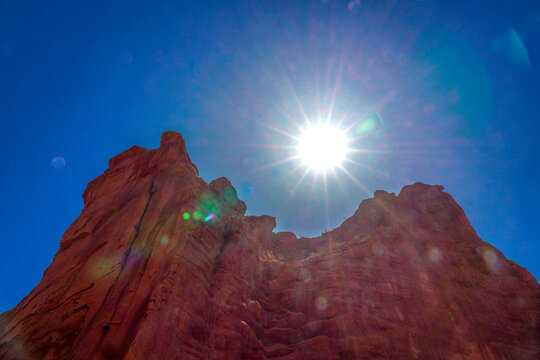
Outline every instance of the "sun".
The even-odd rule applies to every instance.
[[[315,124],[309,124],[306,128],[302,130],[298,140],[297,146],[298,158],[311,170],[323,173],[341,165],[341,163],[345,160],[348,149],[347,145],[349,141],[346,132],[327,122]]]

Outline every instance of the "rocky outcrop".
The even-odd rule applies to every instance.
[[[377,190],[373,199],[363,200],[355,214],[337,228],[316,238],[297,238],[293,233],[273,233],[275,219],[268,216],[245,216],[246,207],[228,180],[222,177],[206,185],[189,158],[180,134],[165,132],[159,149],[147,150],[136,146],[111,159],[108,170],[90,183],[84,193],[84,210],[62,237],[59,250],[39,285],[16,307],[0,316],[0,359],[396,359],[530,359],[539,358],[540,308],[538,283],[525,269],[506,259],[502,253],[478,237],[459,205],[440,187],[419,183],[404,187],[398,196]]]

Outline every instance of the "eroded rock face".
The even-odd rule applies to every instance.
[[[16,307],[0,316],[0,359],[441,359],[530,359],[539,358],[540,310],[540,288],[533,276],[478,237],[459,205],[440,187],[419,183],[404,187],[398,196],[378,190],[373,198],[363,201],[354,215],[337,228],[316,238],[297,238],[293,233],[272,233],[276,220],[268,216],[245,216],[246,207],[228,180],[222,177],[207,185],[198,175],[196,166],[191,163],[180,134],[165,132],[160,147],[151,151],[136,146],[111,159],[109,169],[90,183],[83,195],[85,206],[81,214],[64,234],[59,250],[39,285]]]

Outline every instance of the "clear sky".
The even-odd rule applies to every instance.
[[[0,2],[0,147],[3,157],[0,184],[1,259],[0,264],[0,312],[13,307],[37,284],[56,251],[63,232],[79,214],[83,205],[81,195],[87,183],[107,169],[108,159],[135,144],[149,148],[157,148],[161,132],[171,129],[182,133],[193,161],[207,182],[224,175],[234,183],[250,214],[277,216],[278,230],[314,236],[324,229],[336,227],[378,188],[398,193],[402,186],[419,181],[443,185],[464,209],[478,235],[539,278],[540,184],[540,3],[532,1],[197,1],[15,1]],[[350,161],[326,179],[304,171],[298,160],[277,163],[293,155],[299,124],[329,117],[355,139],[350,145],[367,151],[347,154]]]

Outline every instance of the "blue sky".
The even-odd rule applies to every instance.
[[[78,215],[83,205],[81,196],[86,184],[106,169],[109,158],[135,144],[149,148],[157,148],[161,132],[174,129],[184,135],[189,153],[206,182],[223,175],[230,178],[251,213],[277,216],[278,230],[314,235],[337,226],[377,189],[398,192],[402,186],[418,181],[443,185],[464,209],[480,236],[539,278],[539,226],[540,86],[540,4],[530,1],[483,2],[399,1],[199,1],[65,1],[43,2],[21,0],[0,3],[0,145],[3,155],[0,215],[2,260],[0,264],[0,312],[13,307],[40,281],[42,273],[52,260],[63,232]],[[352,145],[369,151],[349,155],[351,161],[325,183],[310,173],[302,179],[303,169],[296,160],[268,166],[291,156],[292,138],[306,117],[314,122],[331,114],[331,120],[351,129],[350,136],[359,137]]]

